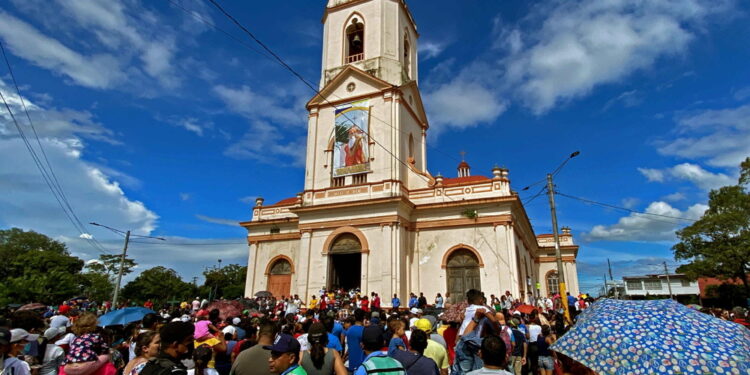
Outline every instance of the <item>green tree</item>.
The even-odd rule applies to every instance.
[[[677,272],[683,272],[692,277],[708,276],[725,279],[730,278],[739,278],[743,283],[746,296],[750,296],[750,287],[747,278],[750,267],[750,193],[747,188],[750,181],[750,158],[747,158],[740,166],[741,171],[738,185],[726,186],[709,192],[709,207],[700,219],[691,225],[677,232],[680,242],[673,247],[676,260],[690,260],[689,264],[679,267]]]
[[[150,299],[155,302],[165,302],[175,299],[185,299],[194,293],[194,285],[182,280],[175,270],[161,266],[158,266],[145,270],[133,280],[126,284],[122,290],[122,295],[127,299],[141,302]]]
[[[42,234],[32,231],[26,231],[16,228],[5,230],[0,230],[0,257],[3,261],[3,265],[0,269],[0,303],[12,303],[39,302],[47,304],[54,304],[82,292],[79,275],[85,263],[80,259],[70,255],[65,245]]]
[[[247,267],[236,264],[232,264],[222,267],[208,270],[203,273],[205,277],[204,290],[215,290],[218,297],[223,297],[227,299],[233,299],[244,295],[245,282],[247,273]]]
[[[95,301],[104,301],[109,300],[113,297],[114,285],[111,279],[105,274],[94,272],[85,272],[80,275],[83,293],[91,299]]]
[[[91,262],[85,266],[89,271],[107,275],[110,279],[114,279],[118,274],[120,265],[121,255],[117,254],[101,254],[98,261]],[[132,272],[137,265],[134,260],[126,256],[124,260],[123,275],[124,276]]]

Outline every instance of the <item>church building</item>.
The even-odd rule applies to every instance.
[[[377,292],[386,303],[395,293],[404,301],[410,292],[423,292],[430,302],[438,292],[451,301],[460,300],[468,289],[475,288],[496,296],[507,292],[526,298],[558,291],[553,236],[535,234],[518,194],[511,189],[508,169],[487,167],[487,176],[473,174],[468,162],[459,163],[455,177],[432,175],[428,170],[426,143],[429,124],[418,85],[418,30],[405,0],[329,0],[323,15],[323,44],[320,92],[307,102],[308,117],[305,180],[303,190],[295,196],[268,205],[262,197],[256,200],[251,220],[240,224],[248,230],[249,257],[245,293],[248,297],[266,289],[278,297],[297,294],[306,300],[323,288],[358,288],[364,293]],[[573,296],[579,293],[576,266],[577,248],[568,229],[564,227],[560,237],[567,287]]]

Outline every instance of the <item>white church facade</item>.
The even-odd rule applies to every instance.
[[[454,178],[431,175],[427,167],[426,136],[429,125],[418,86],[417,27],[404,0],[330,0],[323,15],[324,33],[320,92],[306,104],[309,111],[304,189],[296,196],[271,204],[258,197],[250,220],[240,224],[248,230],[249,257],[245,293],[247,297],[266,289],[278,297],[297,294],[306,300],[324,287],[352,289],[379,293],[386,303],[394,293],[404,300],[410,292],[423,292],[429,301],[439,292],[452,300],[460,298],[470,287],[498,295],[508,290],[515,296],[546,295],[557,290],[557,278],[553,244],[548,234],[536,236],[518,194],[511,189],[508,170],[496,167],[488,170],[490,176],[472,175],[468,164],[462,161]],[[571,294],[579,294],[576,261],[578,250],[568,229],[564,228],[561,238],[566,281]]]

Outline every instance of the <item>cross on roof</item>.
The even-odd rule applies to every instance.
[[[462,159],[462,161],[465,161],[465,157],[466,153],[465,151],[460,151],[459,154],[461,155]]]

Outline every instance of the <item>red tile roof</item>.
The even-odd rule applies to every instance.
[[[452,178],[444,178],[443,185],[453,185],[471,183],[477,183],[491,181],[491,179],[484,176],[476,176],[471,176]]]
[[[296,197],[289,197],[291,198],[286,198],[279,201],[267,207],[278,206],[283,206],[296,204],[298,202],[298,198]]]

